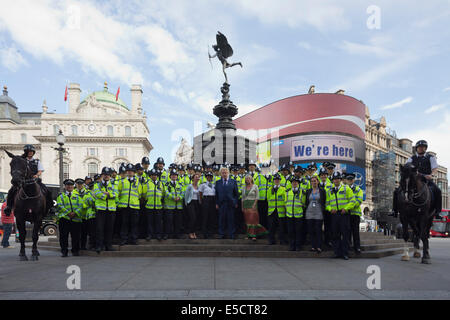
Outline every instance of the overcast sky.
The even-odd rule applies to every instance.
[[[241,61],[244,67],[228,69],[232,100],[239,108],[239,115],[286,97],[306,93],[310,85],[314,84],[317,92],[333,92],[343,88],[346,94],[361,100],[369,107],[372,120],[386,117],[388,127],[396,132],[399,138],[408,137],[415,143],[419,138],[428,140],[430,150],[437,152],[439,164],[450,167],[450,60],[450,1],[331,1],[267,0],[239,1],[235,0],[123,1],[40,1],[0,0],[0,85],[8,85],[9,94],[16,102],[20,111],[40,111],[45,98],[50,111],[67,112],[67,104],[63,100],[65,87],[70,82],[80,83],[83,98],[91,92],[103,89],[103,82],[107,80],[110,92],[114,93],[120,85],[120,97],[130,106],[130,85],[139,82],[143,87],[143,107],[147,114],[151,142],[154,148],[150,156],[152,162],[162,155],[169,164],[182,134],[193,135],[195,121],[218,122],[211,110],[220,100],[220,87],[224,80],[218,60],[212,60],[213,69],[207,57],[208,49],[214,42],[217,30],[224,33],[235,51],[229,62]]]

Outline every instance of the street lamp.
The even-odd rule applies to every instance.
[[[63,192],[64,188],[63,187],[64,174],[63,173],[63,153],[65,150],[63,147],[63,146],[65,142],[65,137],[62,132],[62,130],[59,130],[59,132],[56,136],[56,142],[58,143],[59,147],[60,148],[53,148],[59,152],[59,174],[60,192]]]

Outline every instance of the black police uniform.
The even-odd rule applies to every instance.
[[[417,169],[418,167],[418,172],[424,175],[432,175],[431,163],[430,159],[433,156],[426,152],[423,156],[416,154],[411,157],[412,163]],[[437,216],[442,210],[442,192],[432,180],[427,180],[428,185],[432,191],[434,196],[434,203],[433,207],[436,211],[435,212]]]

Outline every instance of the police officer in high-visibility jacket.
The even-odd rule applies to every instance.
[[[351,207],[350,214],[350,236],[353,240],[353,247],[356,254],[358,255],[361,253],[359,228],[362,211],[360,206],[363,201],[364,193],[362,189],[354,183],[356,177],[355,173],[348,173],[346,176],[347,183],[353,191],[354,195],[354,205],[352,209]]]
[[[144,175],[147,179],[151,178],[149,176],[150,168],[149,170],[150,165],[150,161],[148,157],[143,157],[141,161],[141,164],[144,170]]]
[[[159,172],[159,180],[163,182],[164,183],[168,182],[171,179],[169,179],[167,171],[164,168],[165,163],[163,158],[162,157],[158,157],[156,163],[156,168]]]
[[[307,190],[311,188],[311,183],[310,185],[309,177],[307,177],[306,173],[306,169],[305,169],[301,167],[300,169],[301,171],[300,175],[301,175],[300,185],[304,192]]]
[[[86,214],[87,210],[84,205],[85,199],[85,197],[87,194],[84,184],[84,180],[78,177],[75,181],[76,188],[74,189],[73,193],[79,196],[81,203],[80,215],[82,219],[82,222],[80,232],[80,250],[87,250],[86,246],[87,244],[88,227],[88,223]]]
[[[301,251],[301,234],[304,221],[302,218],[306,199],[304,191],[299,186],[301,180],[297,177],[293,177],[291,182],[292,188],[287,191],[286,210],[286,219],[288,232],[289,242],[289,251]]]
[[[287,244],[286,237],[286,228],[285,224],[286,216],[286,189],[280,185],[281,179],[280,175],[278,173],[273,176],[273,181],[274,185],[268,190],[268,214],[269,236],[269,244],[275,244],[275,234],[278,228],[280,244]]]
[[[147,216],[147,230],[148,228],[146,240],[149,241],[154,238],[161,242],[163,234],[162,227],[163,206],[162,201],[164,193],[164,185],[158,178],[158,169],[153,169],[149,171],[149,175],[150,179],[147,180],[147,184],[144,186],[145,204],[145,213]]]
[[[281,174],[281,180],[280,185],[284,187],[286,190],[291,189],[291,183],[289,179],[290,174],[289,167],[287,164],[283,164],[280,168]]]
[[[267,219],[268,214],[267,191],[268,186],[267,179],[264,174],[260,172],[256,172],[256,164],[251,160],[249,164],[249,174],[253,177],[253,181],[256,186],[257,184],[259,195],[258,202],[257,206],[259,218],[259,223],[266,228],[268,228],[268,223]],[[240,187],[242,188],[245,184],[245,177],[243,177],[242,180],[244,184]]]
[[[143,188],[141,183],[139,183],[135,176],[135,166],[129,162],[126,167],[126,172],[127,178],[120,180],[118,184],[118,189],[117,189],[119,201],[117,206],[121,209],[122,220],[120,237],[121,235],[121,240],[120,245],[130,244],[131,245],[136,245],[138,236],[138,227],[140,208],[140,203],[143,193]]]
[[[117,206],[115,221],[114,220],[113,238],[120,238],[120,234],[121,228],[122,218],[121,213],[122,209],[118,207]],[[117,191],[118,182],[126,177],[126,165],[127,164],[123,163],[119,166],[119,173],[116,178],[115,180],[117,183],[117,185],[115,185]],[[116,198],[116,206],[118,202],[118,198]]]
[[[80,236],[82,219],[80,211],[83,207],[81,199],[74,191],[74,181],[71,179],[66,179],[64,182],[65,191],[58,195],[56,211],[60,235],[59,239],[61,248],[62,257],[68,257],[68,237],[70,232],[72,243],[71,251],[73,256],[79,256],[80,244]]]
[[[106,251],[115,251],[112,247],[112,239],[116,208],[116,201],[117,191],[112,184],[110,180],[111,172],[110,168],[104,166],[102,173],[100,182],[95,183],[93,189],[95,200],[95,205],[97,210],[96,219],[96,249],[97,253],[100,253],[104,247]]]
[[[176,170],[172,170],[170,173],[170,182],[165,183],[164,196],[164,210],[165,208],[164,219],[165,233],[163,236],[164,241],[170,237],[176,239],[180,237],[181,226],[182,222],[183,206],[184,193],[182,189],[182,185],[177,181],[178,177],[178,174]]]
[[[331,219],[331,214],[326,209],[323,216],[324,220],[324,241],[327,246],[331,247],[332,236]],[[322,167],[319,172],[320,183],[319,184],[319,188],[325,191],[325,194],[327,194],[328,190],[333,187],[333,186],[332,182],[328,179],[328,172],[326,168],[327,167]],[[326,166],[327,163],[322,164]]]
[[[84,200],[84,207],[86,211],[86,218],[88,225],[88,231],[89,241],[88,250],[92,250],[95,249],[96,243],[96,216],[95,199],[93,193],[93,189],[95,182],[91,180],[89,183],[89,179],[84,179],[87,186],[85,195]]]
[[[350,211],[354,204],[354,196],[351,188],[341,183],[341,175],[339,172],[335,172],[332,177],[333,187],[327,192],[326,203],[326,210],[331,213],[331,222],[333,234],[333,245],[335,256],[333,257],[337,258],[341,257],[345,260],[348,260],[348,243],[350,224]]]

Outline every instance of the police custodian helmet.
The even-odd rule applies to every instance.
[[[25,154],[26,153],[30,151],[34,152],[35,153],[36,151],[34,146],[30,144],[26,144],[28,145],[25,145],[23,151],[24,149]]]
[[[420,146],[426,146],[424,147],[428,148],[428,144],[427,141],[423,140],[420,140],[416,143],[415,148],[418,148]]]

